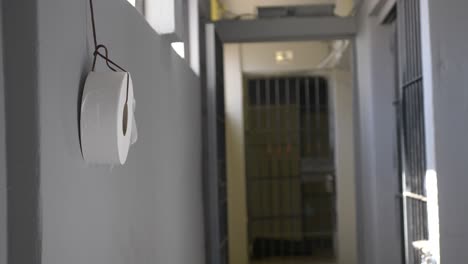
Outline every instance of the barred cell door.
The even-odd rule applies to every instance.
[[[398,98],[397,102],[399,123],[400,155],[402,194],[405,258],[406,264],[421,264],[421,253],[414,246],[414,242],[428,240],[427,200],[425,186],[426,159],[425,133],[424,128],[423,81],[421,47],[420,0],[399,0],[397,4],[397,16],[398,23],[397,36],[399,44],[398,52],[399,80]]]
[[[253,77],[246,80],[245,116],[246,172],[248,203],[248,223],[250,263],[305,263],[313,263],[317,260],[333,260],[335,256],[335,240],[334,242],[336,213],[335,206],[335,178],[333,148],[332,146],[328,83],[326,78],[311,76],[288,76],[286,77]]]

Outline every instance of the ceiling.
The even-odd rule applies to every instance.
[[[330,51],[329,43],[325,41],[305,41],[303,42],[282,42],[260,43],[247,43],[241,44],[242,68],[244,73],[256,74],[273,73],[286,73],[313,70],[327,57]],[[276,52],[291,52],[293,57],[291,61],[280,63],[276,60]]]
[[[301,5],[324,4],[334,4],[337,0],[220,0],[220,1],[228,12],[236,15],[257,14],[257,7],[262,6],[288,6]]]
[[[247,74],[283,74],[303,72],[321,71],[325,71],[333,69],[338,69],[347,71],[351,71],[351,54],[352,48],[348,45],[342,50],[335,47],[335,41],[297,41],[295,42],[280,42],[246,43],[240,44],[241,64],[242,71]],[[288,52],[292,54],[291,60],[278,61],[276,57],[278,52]],[[326,63],[332,55],[334,59],[332,62]]]

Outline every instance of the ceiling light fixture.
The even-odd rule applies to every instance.
[[[282,50],[280,51],[276,51],[275,54],[275,59],[276,63],[280,64],[284,63],[288,63],[294,60],[294,52],[291,50]]]

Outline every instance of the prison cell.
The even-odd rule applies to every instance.
[[[402,171],[403,207],[405,251],[405,261],[409,264],[421,264],[421,254],[413,246],[414,241],[428,240],[427,202],[425,189],[426,155],[424,121],[423,86],[421,45],[420,0],[399,0],[397,4],[398,36],[399,42],[399,66],[400,82],[398,112],[399,119],[400,159]]]
[[[335,180],[332,141],[330,130],[330,112],[327,79],[320,77],[299,76],[294,77],[248,78],[246,86],[245,127],[247,193],[249,248],[251,263],[271,258],[286,257],[324,257],[333,258],[335,254]]]

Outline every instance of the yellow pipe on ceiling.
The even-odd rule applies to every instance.
[[[211,5],[210,3],[211,11],[211,21],[217,21],[221,19],[222,15],[222,7],[218,0],[211,0]]]

